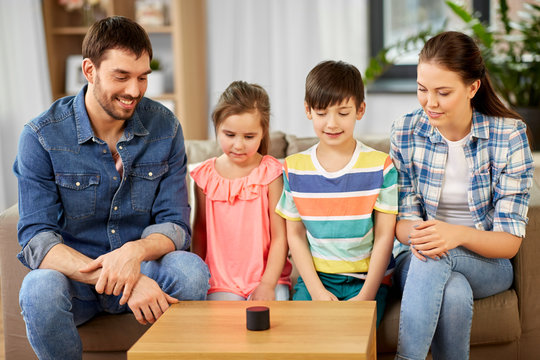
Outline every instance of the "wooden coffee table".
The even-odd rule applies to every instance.
[[[375,301],[356,302],[288,301],[251,302],[235,301],[185,301],[173,305],[162,316],[132,347],[128,352],[128,360],[147,359],[276,359],[325,359],[376,359],[376,305]],[[270,330],[252,331],[246,329],[246,308],[252,306],[267,306],[270,310]]]

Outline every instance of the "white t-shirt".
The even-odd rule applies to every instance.
[[[464,225],[471,227],[475,227],[468,203],[468,188],[471,172],[464,152],[463,145],[470,139],[471,132],[463,138],[457,141],[451,141],[443,137],[448,146],[448,154],[445,171],[445,175],[437,210],[437,219],[452,224]]]

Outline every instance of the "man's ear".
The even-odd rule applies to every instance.
[[[356,117],[357,120],[361,120],[365,113],[366,109],[366,104],[364,100],[360,105],[357,110]]]
[[[96,74],[96,68],[92,61],[88,58],[84,58],[82,64],[82,70],[83,74],[87,80],[89,84],[93,84]]]
[[[304,104],[306,115],[309,120],[312,120],[311,108],[310,107],[307,103],[308,102],[304,102]]]

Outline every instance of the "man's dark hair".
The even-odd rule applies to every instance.
[[[132,53],[138,58],[146,52],[151,60],[153,56],[151,43],[147,33],[142,27],[134,21],[128,18],[120,16],[112,16],[98,21],[91,26],[83,41],[82,48],[82,54],[84,58],[89,58],[96,67],[99,67],[105,52],[110,49],[117,49],[126,50]]]
[[[352,97],[358,109],[364,100],[364,86],[360,72],[355,66],[342,61],[325,61],[320,63],[311,70],[306,79],[305,96],[305,100],[308,106],[312,109],[323,109],[339,103]]]

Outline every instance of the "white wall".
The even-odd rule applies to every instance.
[[[328,59],[343,60],[354,64],[363,72],[368,60],[367,0],[297,0],[293,2],[282,0],[208,0],[208,24],[221,24],[209,32],[209,43],[216,42],[208,60],[210,113],[219,95],[231,81],[239,79],[261,83],[270,94],[273,110],[273,129],[285,131],[300,136],[313,136],[312,124],[306,119],[303,108],[304,85],[305,77],[311,68],[320,61]],[[12,171],[12,165],[16,155],[18,138],[24,124],[50,106],[51,100],[40,0],[21,0],[17,1],[0,1],[0,77],[3,81],[0,91],[0,211],[17,201],[17,183]],[[366,115],[357,125],[356,132],[360,134],[367,133],[388,134],[393,120],[417,107],[416,94],[366,94],[367,109]],[[169,44],[158,37],[153,39],[156,54],[167,54]],[[227,50],[239,43],[251,46],[227,56]],[[230,4],[240,4],[245,11],[240,14]],[[250,11],[256,15],[240,17]],[[214,133],[209,123],[209,133],[212,138]],[[338,39],[333,31],[342,34]]]
[[[380,94],[382,93],[370,94],[369,91],[366,95],[366,103],[367,107],[365,116],[357,125],[355,130],[359,134],[365,133],[372,134],[389,134],[391,127],[393,121],[403,115],[419,107],[416,95],[416,93],[406,94]]]
[[[0,89],[0,211],[15,203],[17,199],[17,182],[12,170],[12,165],[16,155],[19,135],[25,123],[46,109],[51,104],[51,97],[46,56],[41,5],[41,0],[21,0],[17,1],[0,1],[0,78],[2,82]]]

